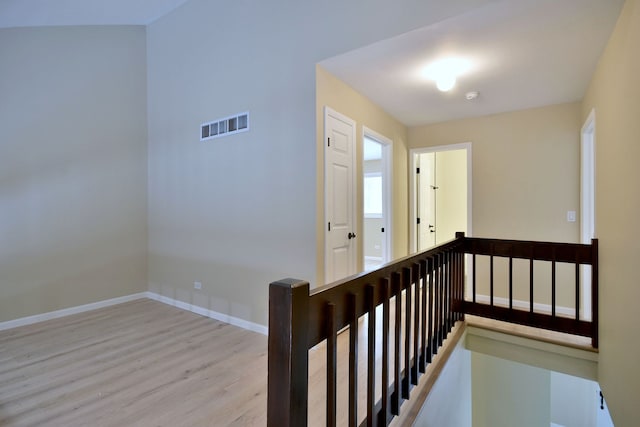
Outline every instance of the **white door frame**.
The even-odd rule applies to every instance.
[[[413,253],[417,252],[417,240],[416,236],[417,230],[416,224],[417,212],[417,200],[416,165],[416,155],[426,153],[433,153],[457,150],[466,150],[467,158],[467,227],[466,236],[472,236],[472,163],[472,143],[469,142],[455,144],[411,149],[409,157],[410,162],[409,171],[410,197],[409,225],[410,241],[410,252]]]
[[[392,225],[393,205],[392,201],[393,193],[392,189],[393,177],[392,163],[393,155],[393,141],[365,126],[362,127],[363,140],[367,137],[381,144],[382,148],[382,162],[383,190],[383,215],[384,221],[383,225],[385,230],[383,238],[383,263],[390,262],[393,258],[393,241],[392,236],[393,230]]]
[[[595,235],[595,122],[595,110],[592,109],[581,130],[581,191],[580,195],[581,205],[581,242],[585,244],[590,244]],[[582,308],[583,318],[587,320],[591,320],[591,270],[586,266],[582,266]]]
[[[330,276],[329,272],[330,246],[330,240],[328,224],[329,213],[328,204],[328,189],[327,176],[328,164],[327,160],[328,154],[328,146],[327,141],[329,136],[328,127],[328,117],[331,116],[335,118],[351,125],[352,131],[351,140],[353,144],[352,148],[351,163],[351,175],[353,196],[349,202],[351,205],[351,223],[354,231],[359,230],[356,207],[356,200],[358,200],[357,176],[356,167],[356,122],[350,118],[326,106],[324,108],[324,134],[323,138],[324,150],[324,226],[325,233],[324,266],[324,277],[325,285],[328,281]],[[357,245],[354,245],[353,251],[355,252],[352,257],[352,274],[357,273],[358,253]]]

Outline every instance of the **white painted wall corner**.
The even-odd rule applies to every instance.
[[[148,291],[134,294],[69,308],[54,311],[21,318],[3,322],[0,322],[0,331],[33,324],[62,317],[98,309],[139,299],[146,298],[153,300],[207,317],[251,331],[265,335],[268,335],[268,328],[266,326],[228,315],[211,310],[195,305],[187,303],[152,292]]]

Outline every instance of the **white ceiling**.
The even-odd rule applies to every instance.
[[[0,28],[35,26],[70,25],[147,25],[186,2],[188,0],[0,0]]]
[[[599,57],[612,31],[624,0],[501,0],[424,28],[320,62],[323,67],[377,104],[406,125],[413,126],[554,104],[578,101],[583,98]],[[421,70],[432,61],[449,56],[459,56],[469,59],[473,65],[471,70],[459,77],[457,86],[449,92],[438,92],[434,83],[421,75]],[[467,101],[464,94],[469,91],[480,91],[479,97],[473,101]]]
[[[496,0],[486,6],[469,8],[467,12],[429,26],[323,61],[321,65],[405,124],[411,126],[579,100],[583,97],[597,61],[612,30],[624,0]],[[0,0],[0,28],[31,26],[70,25],[147,25],[189,0]],[[459,56],[472,60],[473,68],[459,78],[457,86],[450,92],[440,93],[431,81],[425,79],[420,72],[431,61],[448,56]],[[469,91],[480,91],[480,96],[471,103],[463,95]],[[421,0],[436,2],[445,0]]]

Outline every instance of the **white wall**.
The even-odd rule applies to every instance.
[[[597,411],[599,411],[598,386],[596,382],[552,371],[550,377],[550,386],[551,422],[566,427],[597,427]]]
[[[414,425],[421,427],[463,427],[542,426],[557,425],[563,427],[599,427],[612,426],[607,410],[600,410],[599,385],[593,381],[467,350],[464,337],[458,343],[416,418]]]
[[[550,425],[550,371],[474,352],[471,357],[473,409],[473,427],[482,427],[513,426],[524,427],[538,427]]]
[[[471,352],[464,348],[464,339],[461,339],[455,348],[416,418],[414,425],[422,427],[471,427],[472,421]]]
[[[145,29],[141,27],[59,27],[0,29],[0,242],[0,322],[135,293],[146,290],[146,92]]]

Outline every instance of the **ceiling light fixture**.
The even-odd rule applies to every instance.
[[[444,75],[439,77],[436,81],[436,85],[439,90],[443,92],[446,92],[450,90],[455,86],[456,80],[456,76],[452,75]]]
[[[457,77],[466,72],[471,68],[471,62],[462,58],[452,58],[446,58],[435,62],[426,67],[423,72],[424,77],[435,81],[438,89],[444,92],[451,90],[456,84]]]

